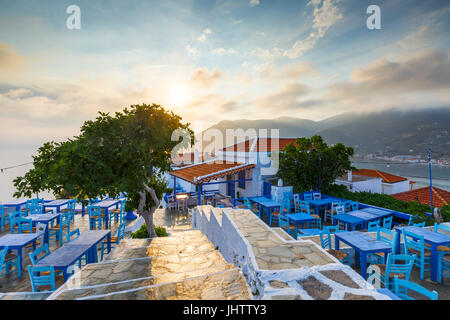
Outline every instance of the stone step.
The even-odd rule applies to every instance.
[[[98,295],[85,296],[79,299],[88,300],[244,300],[251,299],[251,295],[246,284],[240,269],[236,268],[191,278],[181,281],[152,285],[130,290],[124,290],[119,292],[105,293]]]
[[[81,287],[77,288],[70,288],[70,286],[66,286],[59,289],[49,300],[72,300],[90,296],[103,295],[126,290],[131,290],[154,285],[159,285],[167,283],[178,282],[191,278],[216,273],[218,272],[232,269],[233,267],[229,265],[221,265],[212,267],[199,269],[195,269],[186,271],[153,276],[145,278],[134,279],[130,279],[122,281],[92,285],[86,285],[85,281]]]

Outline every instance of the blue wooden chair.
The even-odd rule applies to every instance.
[[[349,212],[352,211],[352,201],[345,201],[344,204],[345,212]]]
[[[103,220],[102,216],[101,209],[99,206],[95,206],[91,205],[92,206],[88,206],[88,209],[90,230],[98,230],[102,229]]]
[[[294,211],[295,213],[299,213],[301,212],[300,201],[300,194],[296,193],[298,194],[293,194],[294,206]]]
[[[331,233],[335,233],[340,231],[334,226],[331,227],[324,227],[324,229],[319,233],[322,248],[326,250],[326,251],[337,259],[342,263],[351,266],[350,256],[346,252],[339,250],[332,249],[332,246]]]
[[[50,250],[48,244],[44,244],[44,245],[29,253],[29,257],[32,264],[33,265],[34,265],[45,257],[49,255],[50,254]]]
[[[114,222],[117,223],[117,222],[122,223],[122,221],[125,215],[126,199],[122,199],[120,202],[120,208],[118,209],[113,210],[109,211],[109,218],[110,224],[112,221],[112,217],[114,214]],[[247,200],[248,202],[248,199]]]
[[[22,212],[20,211],[9,213],[10,229],[11,234],[20,233],[19,230],[20,220],[22,217]]]
[[[4,206],[0,204],[0,220],[1,232],[3,232],[4,227],[7,223],[8,222],[9,224],[9,219],[7,214],[5,213]]]
[[[245,208],[251,211],[261,219],[261,215],[259,209],[257,208],[252,207],[252,204],[249,202],[248,201],[245,205]]]
[[[288,213],[288,209],[290,213],[290,200],[287,198],[285,198],[282,203],[279,211],[274,211],[270,212],[269,219],[269,225],[272,226],[273,224],[278,225],[279,217],[280,214],[284,214]]]
[[[378,227],[380,222],[379,220],[376,220],[368,222],[368,230],[366,231],[370,232],[374,232],[378,230]]]
[[[437,277],[437,281],[442,284],[442,278],[450,278],[450,273],[446,273],[445,271],[450,271],[450,252],[440,251],[438,251],[438,262]]]
[[[64,234],[70,233],[71,220],[71,216],[69,212],[67,212],[61,214],[59,224],[50,227],[49,230],[49,239],[50,239],[55,236],[55,240],[59,239],[60,244],[62,247],[63,243],[63,238]]]
[[[15,254],[11,253],[8,252],[10,247],[6,246],[2,249],[0,249],[0,276],[8,275],[9,274],[15,271],[19,272],[18,273],[18,277],[20,278],[22,274],[21,263],[21,257]]]
[[[418,227],[425,227],[426,223],[425,222],[421,222],[419,223],[414,223],[411,225]]]
[[[383,221],[383,228],[388,229],[392,229],[392,226],[393,216],[389,216],[391,217],[384,218]]]
[[[77,202],[77,199],[75,198],[68,201],[67,208],[63,209],[60,210],[61,213],[68,213],[70,214],[72,223],[75,223],[75,210]]]
[[[395,276],[408,281],[413,267],[416,256],[414,255],[404,255],[388,254],[387,261],[387,265],[381,264],[370,264],[375,267],[371,268],[375,271],[374,277],[380,281],[386,288],[391,289],[393,288],[393,281]]]
[[[283,214],[281,214],[280,213],[278,223],[279,221],[279,227],[283,229],[284,231],[290,235],[295,238],[296,230],[295,226],[290,224],[289,218]]]
[[[438,298],[438,293],[435,291],[430,291],[416,283],[398,278],[396,275],[394,278],[394,293],[399,297],[405,300],[415,300],[407,295],[407,291],[410,290],[414,291],[422,295],[427,297],[431,300],[437,300]]]
[[[350,210],[353,211],[358,210],[359,208],[359,203],[355,201],[352,201],[350,206]]]
[[[317,192],[314,192],[313,195],[313,200],[321,200],[321,193]]]
[[[53,266],[28,266],[28,271],[33,292],[43,292],[54,291],[65,282],[63,276],[57,276]]]
[[[119,244],[122,239],[123,239],[125,235],[125,231],[126,225],[124,222],[120,224],[118,228],[117,235],[115,236],[111,236],[111,247],[112,247]],[[108,242],[106,238],[102,243],[101,254],[101,260],[103,260],[104,251],[107,250],[107,244]]]
[[[410,231],[402,230],[404,242],[405,250],[405,254],[414,254],[415,256],[414,264],[420,268],[420,277],[422,281],[424,278],[424,271],[431,271],[431,251],[425,246],[424,237],[416,234]]]
[[[313,194],[311,193],[303,193],[303,197],[304,201],[309,201],[313,200]]]
[[[382,241],[386,243],[392,247],[391,253],[394,254],[396,251],[396,246],[398,235],[399,234],[395,231],[391,231],[393,230],[382,228],[384,227],[377,226],[377,239],[378,241]],[[369,254],[369,259],[373,258],[375,259],[374,264],[382,264],[384,260],[384,253],[382,253],[378,252],[378,253]]]

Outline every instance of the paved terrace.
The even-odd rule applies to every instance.
[[[193,227],[201,230],[219,249],[226,260],[232,262],[242,269],[254,295],[258,298],[267,299],[296,299],[300,300],[327,299],[359,300],[390,299],[379,293],[358,274],[348,266],[343,265],[313,241],[307,240],[297,240],[281,235],[279,230],[269,227],[249,210],[241,209],[221,209],[208,206],[200,206],[195,211],[193,221]]]

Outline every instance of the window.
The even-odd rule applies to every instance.
[[[238,187],[242,189],[245,189],[246,182],[245,180],[246,178],[245,171],[240,171],[238,174]]]

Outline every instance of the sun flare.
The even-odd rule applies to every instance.
[[[180,87],[174,87],[170,92],[170,103],[174,105],[175,106],[180,106],[185,103],[189,98],[189,94],[186,88],[184,87],[178,86]]]

